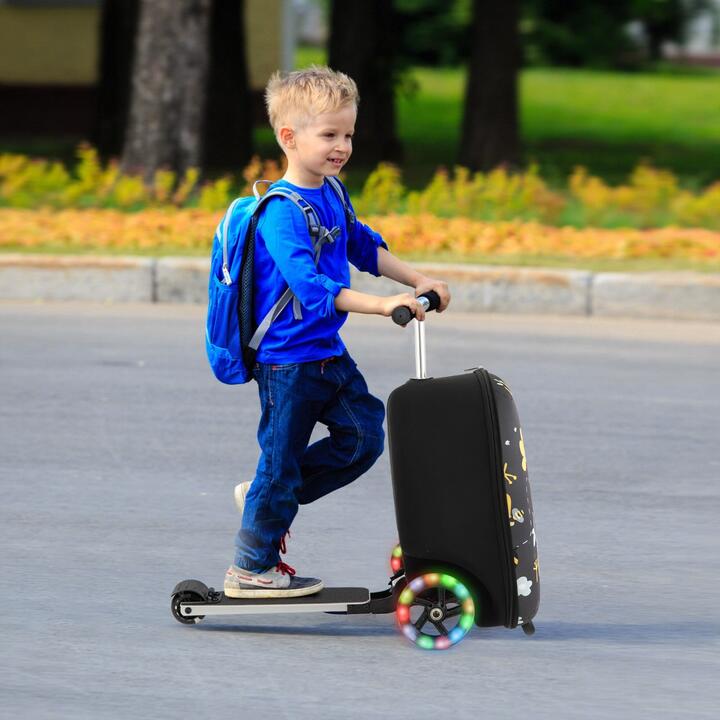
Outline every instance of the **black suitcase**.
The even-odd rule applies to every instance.
[[[409,585],[397,604],[401,630],[420,646],[442,648],[461,640],[471,625],[515,627],[520,624],[528,635],[535,631],[531,621],[539,607],[539,568],[532,507],[522,429],[511,390],[500,378],[480,367],[452,377],[425,378],[424,323],[415,322],[417,376],[391,392],[387,405],[388,441],[397,524],[405,574]],[[450,619],[443,616],[461,615],[461,620],[451,632],[446,629]],[[421,615],[416,620],[411,611]]]

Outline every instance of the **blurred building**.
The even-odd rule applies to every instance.
[[[95,117],[100,66],[101,0],[0,0],[0,134],[28,134],[41,133],[85,135],[91,133]],[[270,74],[277,69],[291,69],[294,63],[296,28],[296,12],[292,0],[245,0],[245,21],[250,86],[259,97]]]
[[[720,67],[720,0],[710,0],[711,7],[698,14],[689,24],[686,30],[684,42],[680,45],[669,43],[664,46],[663,53],[666,58],[702,65],[715,66]]]

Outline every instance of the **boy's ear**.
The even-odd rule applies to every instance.
[[[285,147],[292,150],[295,146],[295,134],[293,129],[289,127],[285,126],[280,128],[278,135],[280,141],[283,147]]]

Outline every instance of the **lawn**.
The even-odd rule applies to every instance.
[[[641,158],[679,174],[683,185],[695,188],[720,179],[720,71],[680,71],[671,68],[645,73],[617,73],[582,70],[533,68],[522,71],[520,79],[521,122],[525,164],[537,162],[544,177],[560,187],[575,166],[581,164],[611,183],[620,183]],[[438,165],[451,166],[457,163],[465,71],[458,68],[435,69],[415,68],[407,77],[417,90],[398,92],[398,130],[406,153],[402,168],[407,185],[415,189],[425,186]],[[34,138],[27,140],[0,139],[0,152],[17,152],[69,160],[79,139]],[[278,149],[269,128],[256,128],[256,150],[264,157],[278,157]],[[368,171],[351,164],[346,177],[352,191],[359,191]],[[298,54],[298,67],[324,60],[322,51],[303,49]]]
[[[575,166],[582,164],[611,183],[622,182],[639,160],[646,159],[679,175],[684,185],[695,188],[720,178],[720,72],[703,70],[683,71],[667,67],[656,72],[624,73],[553,68],[549,69],[532,68],[524,70],[520,77],[521,123],[525,164],[535,162],[540,166],[542,175],[557,185],[562,184]],[[416,85],[415,93],[398,93],[398,130],[405,149],[403,168],[407,184],[413,188],[424,187],[438,165],[450,166],[458,162],[465,70],[457,68],[433,69],[416,67],[409,75],[409,86]],[[297,67],[323,61],[323,52],[302,48],[298,54]],[[263,155],[276,153],[271,132],[258,130],[257,142]],[[354,190],[361,183],[366,171],[351,166],[348,172],[349,183]]]
[[[689,75],[644,73],[627,74],[565,69],[529,69],[522,72],[520,79],[521,123],[525,163],[538,163],[542,175],[556,184],[561,184],[576,165],[584,165],[610,182],[617,183],[623,180],[640,159],[648,159],[657,166],[673,170],[689,186],[705,185],[720,178],[720,73]],[[418,84],[416,95],[398,97],[399,131],[406,149],[405,172],[409,185],[417,187],[425,185],[435,166],[453,164],[458,157],[465,73],[458,69],[434,69],[418,68],[412,73]]]

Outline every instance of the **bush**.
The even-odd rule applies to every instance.
[[[625,184],[611,186],[582,167],[576,168],[569,178],[565,189],[551,188],[541,176],[537,165],[524,172],[512,173],[502,168],[486,173],[472,173],[461,166],[449,171],[441,167],[424,190],[409,192],[404,185],[400,168],[383,162],[369,175],[359,196],[353,198],[356,211],[363,215],[405,214],[415,216],[428,214],[441,218],[461,217],[491,222],[508,221],[535,221],[546,225],[611,228],[625,227],[638,228],[664,227],[670,225],[720,230],[720,182],[698,191],[683,189],[673,173],[642,163],[636,167]],[[59,163],[10,154],[0,155],[0,206],[33,209],[101,208],[136,211],[148,208],[197,208],[208,211],[223,211],[235,196],[250,194],[256,180],[277,180],[285,172],[285,164],[255,157],[238,177],[227,175],[215,180],[200,182],[199,170],[191,167],[181,179],[168,170],[159,170],[149,185],[144,184],[140,176],[122,174],[115,160],[103,167],[94,148],[84,145],[77,150],[78,162],[72,172]]]
[[[606,259],[626,260],[649,259],[692,262],[701,266],[716,267],[720,259],[720,233],[705,230],[669,228],[646,230],[623,230],[560,228],[533,222],[510,221],[490,222],[459,217],[448,219],[429,214],[409,215],[392,214],[367,217],[367,222],[385,238],[393,253],[423,259],[454,260],[486,258],[509,262],[518,258],[530,261],[565,259],[579,261]],[[50,210],[0,209],[0,251],[32,250],[37,251],[134,253],[208,255],[220,212],[196,209],[152,208],[135,213],[104,209],[54,211]]]

